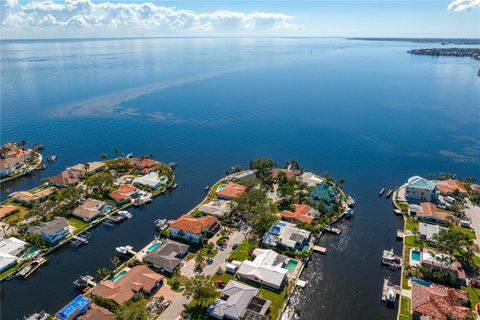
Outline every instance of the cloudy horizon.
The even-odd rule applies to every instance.
[[[2,0],[1,8],[2,39],[41,38],[66,38],[141,36],[147,37],[162,36],[321,36],[344,37],[352,36],[393,37],[447,37],[478,38],[480,0],[455,0],[451,2],[435,1],[410,2],[406,1],[341,1],[334,7],[330,1],[278,2],[249,2],[221,1],[207,2],[202,5],[192,2],[167,2],[136,0],[117,1],[81,0],[64,0],[60,1],[46,0]]]

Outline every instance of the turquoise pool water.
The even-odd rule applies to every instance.
[[[216,191],[218,192],[219,191],[223,190],[225,188],[225,184],[221,184],[223,185],[218,186]]]
[[[420,251],[416,250],[412,250],[411,254],[411,258],[413,261],[417,261],[420,262],[421,260],[421,256]]]
[[[292,273],[295,269],[298,263],[298,261],[296,260],[290,259],[292,260],[289,260],[287,265],[286,268],[290,274],[291,273]]]
[[[411,282],[414,283],[424,286],[425,286],[429,287],[431,283],[429,281],[418,279],[411,279]]]
[[[310,249],[309,245],[304,245],[302,249],[302,252],[306,252]]]
[[[147,248],[147,252],[150,252],[156,249],[160,244],[161,243],[157,242],[151,245]]]
[[[159,180],[161,184],[164,184],[166,182],[167,178],[165,177],[163,177]]]
[[[122,270],[122,271],[113,277],[111,281],[114,282],[115,282],[124,276],[127,272],[126,270]]]
[[[39,249],[35,247],[31,247],[26,253],[21,256],[21,259],[29,259],[27,258],[32,257],[34,256],[38,253]]]

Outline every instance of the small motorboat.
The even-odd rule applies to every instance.
[[[396,295],[393,289],[389,289],[387,293],[387,295],[386,300],[387,304],[391,305],[395,304],[396,296]]]
[[[133,217],[132,214],[125,210],[120,210],[122,211],[118,211],[118,214],[123,217],[129,219]]]
[[[349,196],[347,200],[347,205],[349,208],[353,208],[355,205],[355,200],[351,197]]]
[[[347,208],[345,211],[345,217],[348,219],[352,218],[354,214],[354,210],[351,208]]]
[[[379,192],[379,196],[382,196],[385,191],[385,187],[383,187]]]
[[[386,198],[388,199],[392,194],[393,193],[393,189],[389,189],[386,194]]]
[[[127,245],[125,246],[121,246],[116,248],[117,256],[119,256],[123,258],[129,258],[135,254],[135,253],[132,246]]]
[[[176,183],[172,185],[171,184],[170,189],[176,189],[178,185]]]
[[[204,190],[207,191],[211,188],[209,186],[205,186]]]
[[[167,228],[168,228],[167,220],[165,219],[156,219],[154,223],[156,229],[161,231],[166,229]]]
[[[95,286],[96,284],[94,280],[94,277],[87,274],[88,275],[82,276],[74,281],[73,284],[76,289],[82,290],[90,286]]]

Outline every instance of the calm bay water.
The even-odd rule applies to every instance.
[[[430,46],[417,43],[298,38],[243,39],[155,39],[1,42],[1,142],[22,140],[46,145],[45,155],[58,154],[59,160],[38,175],[2,185],[2,200],[8,192],[37,186],[42,178],[52,175],[73,164],[99,159],[101,152],[113,156],[113,149],[137,155],[150,154],[165,162],[176,161],[178,190],[159,198],[144,210],[133,210],[134,217],[111,232],[99,226],[93,233],[93,241],[79,250],[67,249],[49,257],[49,263],[26,281],[15,280],[1,284],[1,319],[16,319],[35,310],[54,312],[76,295],[71,282],[83,273],[93,274],[100,266],[110,267],[115,247],[126,244],[139,248],[154,237],[153,221],[160,217],[173,218],[189,210],[204,197],[203,187],[215,181],[234,164],[247,166],[251,159],[261,156],[273,158],[280,164],[295,158],[307,169],[320,173],[327,171],[346,180],[345,190],[357,199],[356,215],[352,221],[341,223],[342,236],[326,236],[322,241],[329,250],[327,255],[314,257],[303,276],[309,283],[293,304],[299,319],[395,319],[396,313],[379,302],[383,277],[389,275],[397,282],[400,277],[381,268],[379,260],[382,250],[393,247],[399,253],[402,245],[395,241],[395,232],[403,222],[393,215],[390,202],[376,196],[381,186],[396,186],[412,175],[433,172],[454,172],[462,176],[479,175],[480,143],[480,79],[475,75],[480,63],[469,59],[410,56],[406,50]]]

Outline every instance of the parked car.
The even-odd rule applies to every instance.
[[[220,288],[224,288],[226,285],[227,284],[223,281],[221,280],[217,280],[215,281],[216,285]]]

